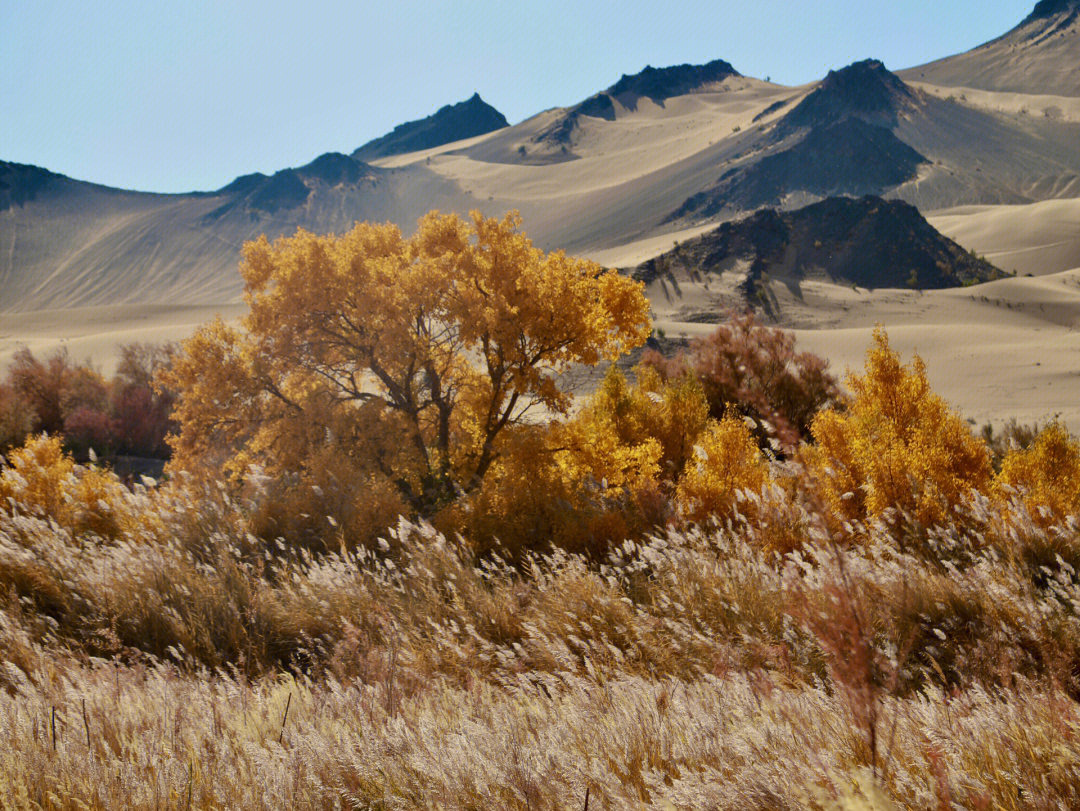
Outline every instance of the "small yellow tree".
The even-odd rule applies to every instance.
[[[940,522],[970,489],[984,489],[989,482],[992,470],[988,450],[941,398],[930,390],[922,360],[917,355],[907,367],[890,347],[885,331],[879,327],[874,333],[874,344],[868,352],[864,375],[848,375],[847,384],[852,393],[845,411],[825,410],[814,419],[811,429],[816,443],[805,454],[827,500],[840,516],[859,519],[878,516],[890,507],[904,511],[925,525]]]
[[[1041,431],[1028,449],[1009,452],[1003,461],[1001,471],[995,481],[995,490],[1002,495],[1008,487],[1021,490],[1029,508],[1037,520],[1042,520],[1038,507],[1048,508],[1052,516],[1060,517],[1076,513],[1080,508],[1080,445],[1060,423],[1052,423]]]
[[[325,494],[329,487],[367,517],[380,512],[359,502],[391,492],[398,502],[390,507],[425,517],[436,513],[464,493],[475,492],[501,453],[500,440],[510,427],[526,424],[536,412],[566,413],[571,399],[558,385],[558,375],[573,364],[597,364],[643,343],[649,331],[648,304],[641,285],[589,261],[538,250],[518,229],[521,219],[513,213],[500,220],[473,213],[470,221],[433,212],[420,220],[415,236],[404,238],[396,226],[361,223],[344,236],[319,236],[303,231],[270,244],[264,237],[245,245],[242,269],[249,312],[240,331],[216,321],[191,338],[163,382],[179,393],[174,467],[190,467],[217,460],[236,477],[255,464],[274,474],[290,473]]]
[[[741,491],[759,492],[768,478],[768,468],[762,457],[753,435],[743,419],[732,415],[717,421],[712,421],[699,437],[695,449],[695,459],[689,463],[677,486],[677,501],[685,517],[693,521],[700,521],[712,516],[722,517],[731,512]]]
[[[29,436],[24,444],[0,458],[0,512],[15,510],[51,519],[61,526],[77,534],[89,532],[105,537],[116,538],[137,525],[128,491],[113,473],[95,468],[84,468],[76,465],[70,454],[65,453],[60,438],[46,435]]]

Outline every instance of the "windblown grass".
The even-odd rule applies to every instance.
[[[1080,579],[1077,523],[1029,516],[1020,497],[1005,505],[972,495],[944,528],[924,529],[898,516],[847,525],[777,486],[741,496],[744,509],[722,525],[664,533],[614,549],[603,563],[554,549],[512,565],[496,555],[478,559],[467,543],[403,521],[377,548],[316,556],[261,542],[245,532],[244,507],[219,493],[175,485],[125,496],[126,531],[100,538],[13,506],[0,514],[0,808],[582,808],[588,793],[590,808],[1052,808],[1080,806]]]

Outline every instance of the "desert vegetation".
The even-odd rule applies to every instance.
[[[26,347],[17,351],[0,385],[0,452],[21,444],[27,436],[42,433],[63,436],[66,449],[85,461],[92,449],[98,457],[113,463],[122,456],[164,461],[171,454],[165,438],[175,426],[170,417],[174,398],[170,391],[154,382],[155,375],[170,363],[176,347],[135,343],[119,347],[116,372],[111,379],[107,379],[87,362],[75,362],[63,348],[40,360]]]
[[[671,359],[648,353],[630,374],[615,366],[577,405],[562,381],[568,368],[615,359],[648,338],[647,305],[638,284],[589,263],[539,251],[519,232],[517,220],[428,216],[408,240],[393,228],[363,225],[341,238],[298,236],[248,245],[243,270],[251,312],[240,328],[214,323],[192,338],[157,371],[155,397],[175,392],[173,455],[166,478],[127,485],[105,466],[78,464],[56,433],[36,433],[6,453],[0,483],[0,806],[39,808],[1060,808],[1080,805],[1080,540],[1080,445],[1061,425],[980,437],[929,387],[921,360],[904,361],[878,329],[862,369],[839,383],[785,334],[741,315]]]

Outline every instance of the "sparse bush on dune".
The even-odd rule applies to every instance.
[[[33,432],[36,419],[36,415],[31,405],[14,390],[9,384],[0,382],[0,452],[20,444]]]
[[[809,437],[811,423],[818,411],[839,404],[840,393],[835,379],[827,370],[827,362],[812,353],[796,352],[794,338],[785,331],[759,323],[752,312],[733,314],[710,335],[693,340],[687,352],[666,359],[654,350],[643,357],[643,364],[655,368],[665,380],[688,374],[698,381],[706,395],[711,417],[721,419],[732,409],[752,421],[756,438],[764,449],[788,452]]]

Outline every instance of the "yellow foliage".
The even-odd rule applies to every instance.
[[[60,438],[42,435],[28,438],[24,445],[7,454],[5,467],[0,471],[0,510],[7,511],[14,509],[48,518],[75,533],[90,532],[106,537],[116,537],[135,525],[128,506],[128,491],[113,473],[93,468],[80,468],[63,450]]]
[[[174,443],[174,467],[223,469],[238,481],[254,465],[273,477],[294,474],[311,483],[333,470],[331,503],[352,504],[393,490],[389,502],[361,504],[354,513],[368,521],[391,509],[431,517],[479,487],[500,454],[500,436],[510,427],[527,425],[535,412],[566,413],[571,397],[557,386],[557,376],[571,366],[615,358],[645,341],[649,331],[648,306],[641,284],[585,260],[539,250],[518,229],[521,219],[513,213],[500,220],[473,213],[470,221],[433,212],[421,219],[415,236],[405,239],[396,226],[360,223],[343,236],[317,236],[302,230],[272,244],[265,237],[245,245],[242,268],[249,312],[240,331],[217,322],[196,333],[161,381],[180,393],[175,415],[181,430]],[[364,534],[371,527],[349,526],[347,535]]]
[[[909,365],[902,365],[898,354],[890,348],[886,333],[879,327],[874,334],[874,344],[868,352],[864,375],[848,375],[847,384],[852,394],[845,411],[829,410],[820,413],[811,424],[816,445],[804,453],[829,505],[840,515],[856,519],[874,517],[893,507],[903,510],[925,525],[939,523],[970,489],[985,489],[992,474],[987,446],[972,434],[965,423],[944,401],[930,390],[922,360],[917,355]]]
[[[665,382],[653,368],[638,367],[636,383],[631,384],[614,365],[581,410],[567,422],[518,427],[502,436],[496,460],[478,493],[466,502],[468,511],[453,510],[454,520],[441,526],[464,532],[483,547],[496,537],[506,546],[533,548],[551,543],[571,550],[600,550],[665,523],[669,510],[666,496],[691,455],[695,440],[708,423],[708,405],[700,385],[688,375]]]
[[[594,451],[592,444],[621,446],[627,452],[639,454],[652,442],[658,447],[650,453],[657,470],[640,469],[640,475],[658,476],[667,481],[674,481],[681,473],[691,455],[696,439],[708,422],[709,405],[701,385],[689,374],[665,381],[654,367],[641,365],[635,369],[636,381],[632,386],[616,366],[612,366],[601,384],[569,427],[579,459],[590,456]],[[616,482],[621,482],[618,471],[604,470],[602,464],[593,472]]]
[[[1065,427],[1058,423],[1052,423],[1042,430],[1029,448],[1008,453],[1002,463],[1002,468],[994,483],[994,489],[1000,495],[1004,495],[1007,487],[1022,490],[1029,509],[1036,518],[1040,517],[1038,508],[1045,507],[1055,516],[1074,514],[1080,509],[1080,443],[1071,437]]]
[[[500,439],[499,454],[479,489],[445,510],[434,522],[445,531],[463,532],[481,551],[497,543],[516,555],[520,550],[556,547],[579,552],[601,552],[633,535],[638,535],[663,523],[664,502],[659,493],[657,477],[660,444],[652,438],[633,446],[622,443],[610,425],[585,427],[574,419],[568,423],[511,427]]]
[[[741,418],[729,416],[719,421],[712,421],[698,439],[695,449],[695,459],[687,467],[677,486],[676,498],[683,515],[691,521],[701,521],[713,516],[723,517],[732,511],[736,503],[737,493],[744,490],[759,492],[768,478],[767,466],[749,428]]]

